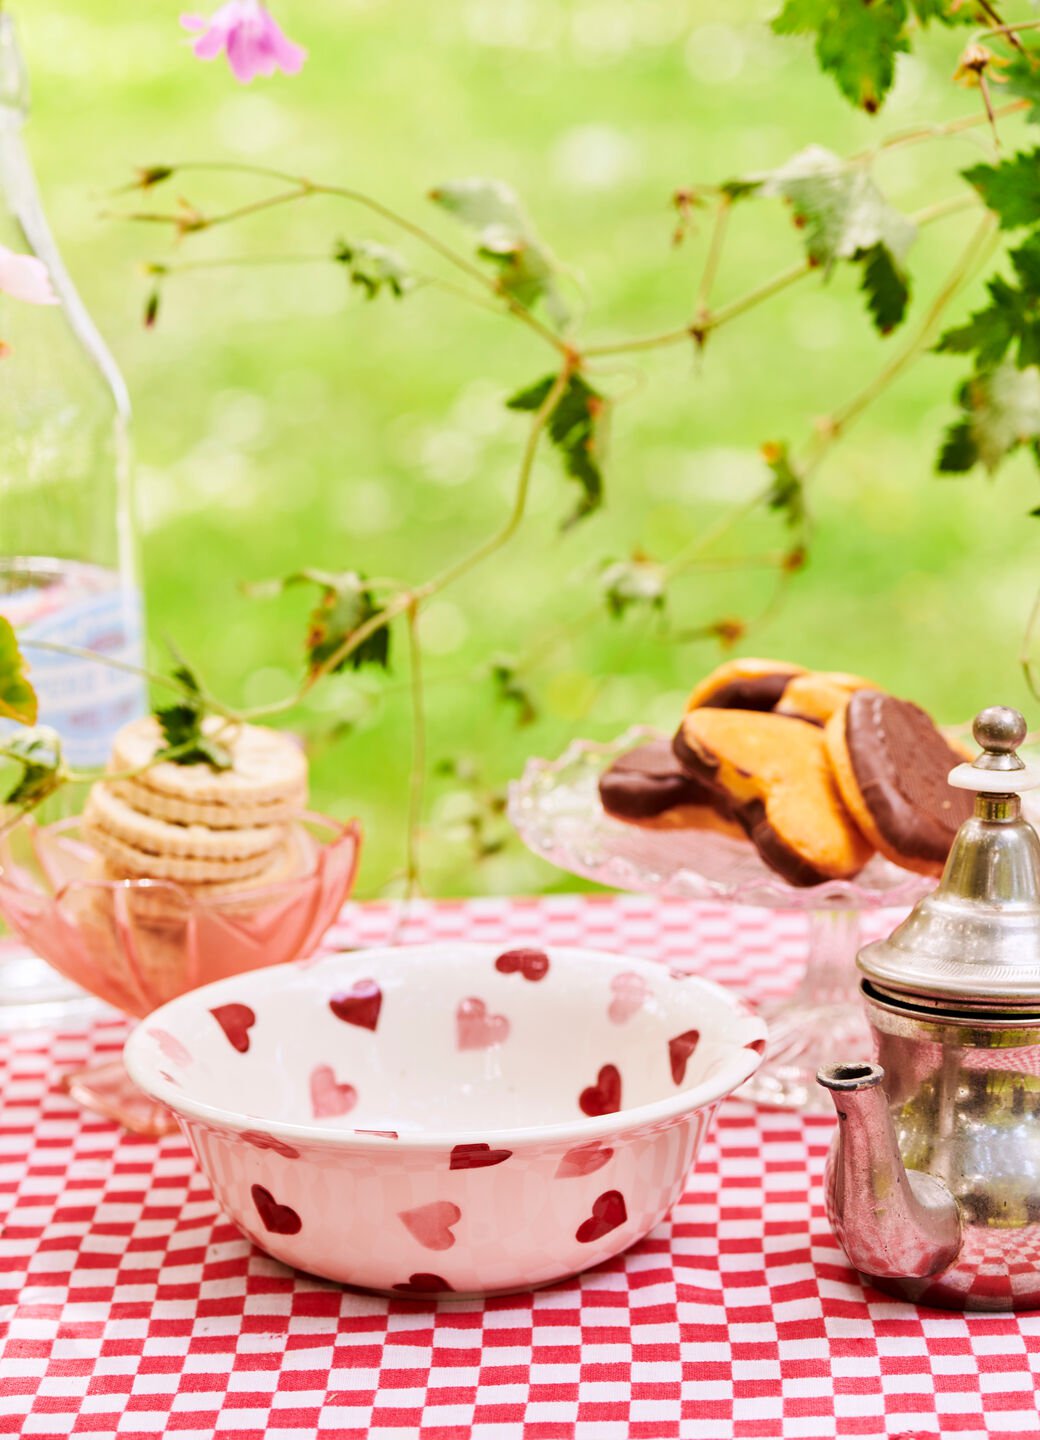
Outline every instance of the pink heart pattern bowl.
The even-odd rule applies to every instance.
[[[675,976],[652,962],[582,949],[435,945],[344,953],[227,978],[171,1000],[140,1024],[126,1044],[125,1064],[136,1083],[175,1113],[221,1206],[256,1245],[289,1265],[339,1282],[396,1295],[487,1295],[543,1285],[609,1259],[643,1237],[675,1204],[718,1103],[756,1071],[765,1045],[765,1026],[738,999],[699,977]]]

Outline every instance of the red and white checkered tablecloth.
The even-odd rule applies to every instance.
[[[920,1310],[863,1288],[834,1243],[823,1212],[821,1178],[831,1121],[726,1103],[682,1199],[669,1219],[623,1257],[551,1289],[481,1303],[375,1299],[293,1272],[255,1250],[219,1213],[181,1138],[147,1142],[80,1115],[57,1086],[62,1072],[118,1050],[126,1024],[110,1018],[83,1032],[0,1039],[0,1435],[149,1437],[189,1432],[238,1440],[414,1436],[428,1440],[697,1440],[952,1436],[975,1440],[1039,1435],[1040,1316],[972,1316]],[[804,917],[620,897],[569,896],[538,900],[421,904],[395,938],[411,941],[448,937],[588,944],[690,964],[758,999],[792,986],[805,942]],[[331,939],[337,944],[383,943],[396,927],[391,906],[351,906]]]

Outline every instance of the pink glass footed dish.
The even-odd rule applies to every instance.
[[[361,844],[360,825],[306,812],[292,827],[291,842],[298,853],[293,875],[284,881],[205,897],[172,881],[145,879],[112,880],[98,877],[96,849],[82,837],[77,818],[42,826],[27,818],[0,840],[0,912],[13,931],[61,974],[95,996],[134,1018],[142,1018],[173,998],[207,983],[307,956],[317,947],[354,885]],[[170,1114],[132,1086],[119,1059],[65,1078],[68,1090],[82,1105],[116,1120],[138,1133],[161,1134],[176,1128]]]

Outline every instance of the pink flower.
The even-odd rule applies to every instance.
[[[290,41],[260,0],[228,0],[209,18],[195,14],[181,15],[181,27],[193,32],[202,32],[194,42],[193,51],[198,58],[208,61],[225,51],[234,76],[242,83],[248,83],[257,75],[270,76],[278,69],[288,74],[298,73],[306,58],[306,50]]]
[[[18,300],[37,305],[55,305],[60,302],[53,290],[49,273],[44,263],[35,256],[14,252],[0,244],[0,291]]]

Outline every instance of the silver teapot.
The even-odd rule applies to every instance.
[[[1016,755],[1027,729],[1018,711],[994,706],[976,717],[973,734],[983,750],[974,763],[957,766],[949,783],[976,792],[974,815],[960,827],[939,885],[886,940],[866,946],[858,956],[864,1002],[876,1045],[876,1062],[854,1061],[824,1067],[816,1078],[832,1095],[839,1123],[828,1161],[826,1183],[829,1220],[850,1261],[875,1287],[921,1304],[967,1310],[997,1311],[1040,1308],[1040,837],[1022,815],[1019,793],[1040,784],[1040,776]]]

